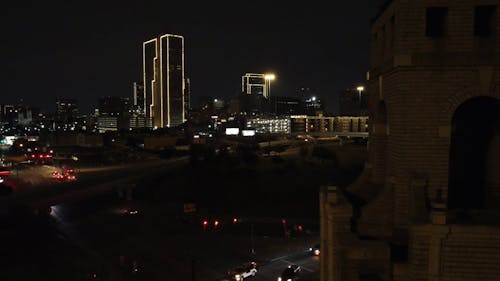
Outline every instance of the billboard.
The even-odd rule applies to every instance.
[[[242,135],[246,137],[256,136],[255,135],[256,133],[254,129],[244,129],[246,130],[242,130]]]
[[[225,134],[229,136],[230,135],[239,135],[239,133],[240,129],[238,128],[226,128],[226,130]]]

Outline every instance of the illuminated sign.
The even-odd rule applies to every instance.
[[[226,130],[225,134],[228,135],[239,135],[239,130],[240,132],[239,128],[226,128]]]
[[[255,130],[242,130],[242,135],[246,137],[255,136]]]

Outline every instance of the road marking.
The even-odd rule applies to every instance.
[[[315,271],[309,268],[305,267],[301,265],[299,265],[301,268],[309,272],[314,273]],[[283,261],[285,263],[290,264],[288,265],[296,264],[284,259],[280,260]]]

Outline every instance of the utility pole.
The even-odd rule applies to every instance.
[[[254,255],[255,255],[255,249],[254,232],[254,224],[252,221],[251,226],[250,232],[251,244],[251,254]]]

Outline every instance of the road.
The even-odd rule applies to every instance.
[[[1,198],[0,200],[13,202],[20,204],[36,207],[46,207],[67,201],[71,201],[78,200],[87,196],[91,196],[96,193],[106,192],[118,186],[129,186],[133,187],[134,183],[146,178],[152,178],[160,176],[166,170],[187,163],[187,157],[182,157],[166,160],[151,160],[146,162],[132,163],[125,165],[108,166],[77,169],[77,180],[73,182],[58,181],[52,177],[52,172],[59,169],[58,167],[46,165],[27,165],[12,171],[12,175],[6,179],[7,184],[14,187],[14,191],[12,195],[6,198]]]
[[[312,278],[318,267],[318,259],[306,252],[308,248],[318,242],[317,234],[310,234],[284,239],[280,232],[273,231],[281,228],[280,218],[275,218],[270,224],[270,218],[253,223],[255,237],[251,237],[249,222],[243,218],[237,224],[233,224],[229,218],[216,218],[221,222],[217,228],[212,226],[204,228],[198,219],[188,223],[182,221],[166,206],[155,205],[148,202],[118,200],[112,196],[103,196],[76,203],[68,203],[54,206],[51,215],[58,230],[78,245],[82,249],[99,257],[109,265],[106,274],[113,271],[118,271],[125,275],[131,270],[118,266],[120,258],[130,261],[138,261],[143,280],[160,280],[176,276],[180,280],[190,280],[193,270],[199,280],[220,280],[230,268],[251,260],[255,260],[262,265],[254,280],[274,280],[289,263],[295,263],[303,267],[304,278]],[[253,246],[256,255],[250,254]],[[130,210],[138,212],[130,215]]]
[[[200,214],[191,221],[182,220],[182,202],[167,197],[142,199],[138,198],[118,198],[114,188],[125,180],[136,182],[140,179],[149,178],[143,185],[145,189],[150,187],[176,189],[183,188],[168,184],[169,180],[157,181],[156,177],[164,173],[166,168],[179,166],[187,160],[178,159],[137,165],[97,168],[80,171],[79,179],[76,183],[40,185],[34,184],[22,186],[13,199],[34,203],[50,198],[51,212],[44,223],[43,231],[38,226],[40,218],[20,221],[16,218],[16,225],[10,229],[6,227],[0,233],[9,233],[10,246],[3,248],[7,252],[19,252],[18,246],[45,232],[44,237],[56,237],[55,241],[48,243],[45,238],[27,247],[32,253],[33,259],[54,260],[54,264],[39,263],[41,269],[32,271],[24,280],[40,274],[39,280],[52,280],[50,275],[40,275],[41,270],[56,271],[61,280],[75,272],[74,267],[57,265],[56,260],[73,261],[76,252],[85,257],[73,262],[83,274],[96,274],[110,281],[171,280],[192,280],[193,273],[197,280],[220,280],[230,268],[251,260],[257,261],[260,265],[258,274],[253,280],[275,280],[287,265],[293,263],[303,266],[303,280],[317,280],[318,259],[304,252],[318,241],[317,228],[305,226],[312,222],[302,218],[288,218],[287,224],[304,224],[304,231],[288,237],[283,232],[282,217],[271,214],[267,217],[241,217],[236,213],[227,212],[222,216],[206,213]],[[3,274],[8,274],[0,280],[16,280],[25,273],[23,266],[33,266],[34,261],[24,265],[19,259],[5,260]],[[40,167],[22,175],[29,181],[28,175],[35,177],[40,173],[50,172],[51,167]],[[73,249],[52,254],[53,249],[59,249],[66,243],[72,244],[63,248]],[[204,219],[210,220],[210,227],[201,226]],[[232,224],[233,217],[238,217],[238,223]],[[213,224],[216,218],[220,223],[216,228]],[[18,271],[9,269],[17,265]],[[25,233],[18,237],[15,233]],[[69,278],[65,280],[81,280]],[[45,243],[50,249],[44,248]]]

